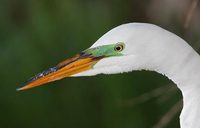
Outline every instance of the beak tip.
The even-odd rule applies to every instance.
[[[17,87],[16,91],[20,91],[22,89],[18,88]]]
[[[15,89],[17,90],[15,91],[21,91],[26,89],[23,87],[19,87]]]
[[[27,87],[28,83],[29,82],[24,82],[23,84],[19,85],[16,89],[16,91],[21,91],[29,88]]]

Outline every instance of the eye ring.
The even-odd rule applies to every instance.
[[[120,52],[124,49],[124,43],[120,42],[119,43],[118,42],[114,48],[115,51]]]

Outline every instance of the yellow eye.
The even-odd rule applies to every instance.
[[[118,43],[117,43],[114,49],[116,51],[121,52],[124,48],[124,43],[120,43],[122,42]]]

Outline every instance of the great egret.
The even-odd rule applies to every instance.
[[[194,51],[192,47],[187,44],[184,40],[172,33],[152,24],[140,23],[130,23],[128,24],[121,25],[111,30],[104,35],[98,40],[88,49],[87,49],[73,57],[64,61],[56,66],[45,71],[35,76],[29,80],[19,88],[16,90],[23,90],[38,86],[46,83],[61,79],[65,77],[74,76],[88,76],[100,74],[113,74],[118,73],[129,72],[135,70],[148,70],[155,71],[166,76],[174,82],[182,92],[183,99],[184,105],[180,118],[180,122],[181,128],[200,128],[200,57],[197,52]]]

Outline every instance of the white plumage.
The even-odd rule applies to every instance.
[[[176,35],[161,28],[155,25],[142,23],[129,23],[117,27],[113,29],[107,33],[94,43],[91,48],[99,46],[121,42],[124,42],[125,46],[124,50],[121,52],[125,55],[117,57],[110,57],[102,59],[98,63],[94,65],[93,69],[82,72],[72,76],[89,76],[99,74],[112,74],[119,73],[128,72],[136,70],[148,70],[155,71],[166,76],[174,82],[182,92],[184,104],[180,119],[181,128],[200,128],[200,56],[194,51],[192,47],[188,45],[185,41]]]
[[[180,122],[181,128],[200,128],[200,78],[200,56],[194,51],[192,47],[187,44],[184,40],[174,34],[163,29],[157,26],[151,24],[139,23],[132,23],[119,26],[113,29],[107,33],[98,40],[88,49],[62,62],[57,65],[42,72],[33,77],[23,84],[16,90],[25,90],[34,87],[38,86],[67,77],[72,76],[88,76],[100,74],[112,74],[119,73],[128,72],[136,70],[146,70],[155,71],[166,76],[174,82],[182,92],[183,100],[183,109],[180,118]]]

